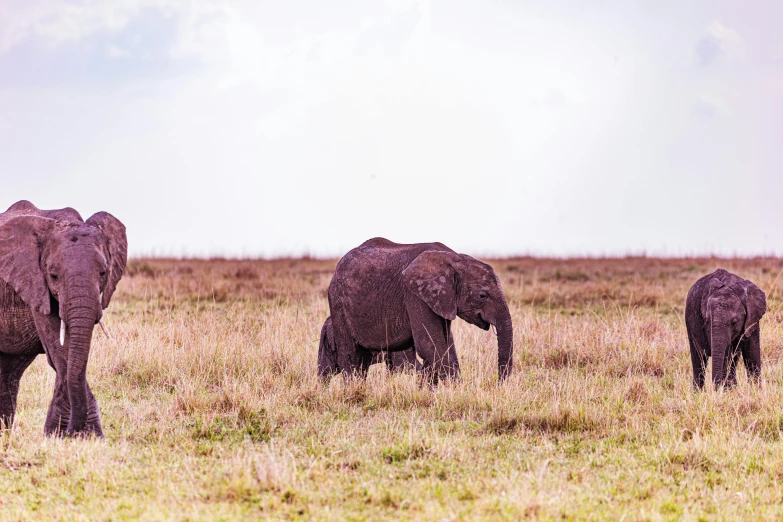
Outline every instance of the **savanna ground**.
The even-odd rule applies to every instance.
[[[612,259],[553,260],[521,258],[492,261],[504,285],[515,325],[515,372],[508,383],[497,386],[495,336],[457,320],[454,331],[463,372],[463,382],[421,389],[413,375],[389,376],[381,365],[374,366],[366,384],[345,384],[338,378],[325,388],[314,375],[320,327],[328,313],[326,291],[335,260],[287,259],[268,261],[132,260],[105,319],[115,338],[109,341],[96,328],[88,376],[102,408],[105,441],[44,439],[42,429],[55,374],[40,356],[22,380],[17,423],[11,432],[0,436],[0,520],[68,520],[413,519],[430,520],[521,519],[779,519],[783,514],[783,309],[780,302],[782,259]],[[763,388],[750,387],[742,366],[739,387],[733,391],[694,393],[683,316],[685,295],[692,282],[720,265],[756,282],[768,294],[768,311],[762,322]]]

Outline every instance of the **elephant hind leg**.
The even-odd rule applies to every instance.
[[[340,372],[340,368],[338,364],[338,355],[334,342],[331,318],[327,318],[322,328],[319,345],[318,358],[318,375],[325,384],[329,382],[333,376]]]
[[[332,313],[331,320],[334,351],[337,355],[337,367],[342,373],[344,380],[349,380],[353,378],[366,378],[368,368],[372,361],[373,355],[371,351],[365,349],[358,344],[351,335],[345,322],[338,313]]]
[[[359,375],[362,379],[366,378],[370,367],[375,361],[376,356],[377,352],[372,350],[367,349],[362,346],[358,346],[357,348],[359,359]]]
[[[0,428],[10,429],[13,423],[17,404],[17,399],[20,380],[24,372],[39,353],[12,354],[0,354]]]
[[[414,345],[408,349],[391,352],[389,352],[386,361],[387,367],[390,372],[396,373],[408,371],[412,370],[417,372],[421,371],[422,366],[416,355],[415,349]]]

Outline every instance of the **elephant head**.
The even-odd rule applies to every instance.
[[[469,256],[449,251],[425,251],[417,256],[402,273],[408,290],[425,302],[434,313],[447,320],[453,320],[458,317],[487,331],[492,324],[496,327],[498,344],[498,369],[500,381],[510,376],[513,365],[513,329],[509,308],[498,277],[490,266]]]
[[[733,357],[739,343],[758,333],[760,320],[766,311],[766,300],[764,292],[750,281],[740,279],[736,281],[721,278],[721,274],[716,272],[716,277],[712,278],[702,299],[701,312],[704,319],[705,334],[709,340],[712,359],[712,379],[716,386],[723,384],[725,380],[725,362],[727,357]]]
[[[88,403],[86,379],[86,368],[94,325],[101,320],[103,311],[108,305],[125,268],[127,257],[127,239],[124,225],[108,213],[98,212],[83,223],[79,218],[60,221],[40,215],[20,215],[4,221],[0,227],[0,279],[9,284],[29,307],[39,314],[60,316],[60,338],[67,363],[67,374],[65,378],[70,406],[70,417],[66,434],[82,432],[85,427]]]

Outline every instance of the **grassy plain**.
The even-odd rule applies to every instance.
[[[47,440],[41,433],[55,375],[41,356],[22,379],[17,425],[0,438],[0,520],[93,520],[390,519],[451,520],[506,519],[720,520],[783,518],[783,310],[780,303],[782,259],[594,259],[556,260],[520,258],[491,261],[502,279],[515,323],[515,373],[506,385],[496,385],[496,348],[494,336],[458,320],[454,328],[464,381],[421,390],[413,375],[390,376],[377,364],[366,383],[346,386],[337,378],[326,388],[315,377],[318,336],[328,309],[325,295],[335,260],[285,259],[266,261],[132,260],[105,319],[115,338],[109,341],[96,329],[88,375],[102,410],[106,440]],[[763,388],[754,390],[741,367],[739,388],[729,392],[693,393],[683,313],[685,294],[693,281],[720,266],[753,280],[768,294],[768,312],[762,321]]]

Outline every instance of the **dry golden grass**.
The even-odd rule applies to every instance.
[[[336,261],[285,259],[269,261],[132,260],[106,318],[115,340],[111,341],[96,331],[88,378],[101,404],[106,441],[45,439],[41,433],[54,375],[41,356],[23,378],[16,426],[0,438],[0,520],[62,520],[416,519],[720,519],[780,518],[783,514],[783,396],[780,259],[647,259],[551,260],[524,258],[491,261],[503,281],[515,324],[515,373],[508,383],[497,386],[494,336],[457,320],[455,334],[464,380],[432,390],[419,388],[413,375],[390,376],[377,364],[366,383],[320,385],[315,375],[318,335],[328,311],[325,294]],[[695,393],[690,389],[690,361],[682,316],[686,291],[696,279],[720,266],[753,280],[768,293],[768,312],[762,323],[763,388],[749,387],[744,372],[735,391]]]

